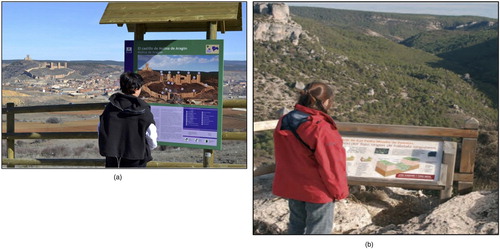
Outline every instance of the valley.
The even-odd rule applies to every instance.
[[[476,75],[493,75],[494,82],[498,82],[498,72],[488,67],[480,67],[487,61],[498,57],[498,46],[476,46],[485,42],[495,44],[494,39],[498,37],[498,20],[479,17],[459,17],[379,13],[304,7],[291,7],[289,12],[281,5],[276,8],[264,5],[255,8],[254,37],[259,37],[254,44],[254,121],[275,120],[286,110],[292,110],[298,96],[297,86],[316,81],[329,83],[334,90],[334,105],[330,113],[336,121],[345,122],[463,128],[465,119],[476,118],[480,125],[479,146],[477,150],[475,172],[479,182],[485,182],[493,188],[498,185],[498,87]],[[273,164],[272,132],[267,131],[254,133],[255,167]],[[400,42],[420,34],[431,35],[438,31],[454,34],[445,39],[434,39],[429,43],[457,54],[446,56],[441,52],[432,53],[420,47],[408,47]],[[476,43],[466,42],[467,38],[482,32],[484,37]],[[468,54],[487,55],[479,58],[486,60],[465,59]],[[451,44],[452,36],[456,44],[464,41],[462,47],[453,50]],[[468,61],[467,71],[456,71],[451,68],[465,68],[461,61]],[[473,48],[475,52],[464,54],[459,53]],[[274,27],[267,31],[258,27]],[[471,74],[473,69],[482,71]]]

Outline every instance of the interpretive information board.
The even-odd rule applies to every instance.
[[[130,53],[133,53],[133,69],[143,77],[144,83],[140,97],[151,105],[158,132],[158,144],[209,149],[221,149],[222,133],[222,102],[223,70],[223,40],[177,40],[173,41],[125,41],[125,68],[131,68]]]
[[[158,141],[171,143],[210,146],[217,146],[218,137],[217,134],[217,124],[218,110],[209,108],[191,108],[187,107],[181,108],[173,106],[163,106],[153,105],[152,110],[158,129]]]
[[[347,162],[347,176],[388,179],[408,180],[431,181],[436,182],[440,180],[443,151],[443,141],[437,141],[406,140],[394,139],[372,138],[350,137],[343,137],[344,145],[346,150]]]

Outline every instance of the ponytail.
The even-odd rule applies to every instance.
[[[323,83],[317,82],[308,84],[300,93],[300,96],[298,102],[298,104],[311,108],[319,110],[325,113],[328,113],[328,108],[332,105],[333,101],[333,92],[331,88],[327,85]],[[327,100],[331,100],[327,107],[323,105],[323,104]]]

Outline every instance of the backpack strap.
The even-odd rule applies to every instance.
[[[314,153],[315,149],[311,148],[308,144],[303,141],[300,136],[296,131],[301,124],[308,120],[309,115],[311,114],[306,113],[296,110],[289,112],[282,120],[281,130],[290,130],[301,143],[312,152]]]

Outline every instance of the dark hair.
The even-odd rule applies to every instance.
[[[319,110],[325,113],[328,113],[328,109],[333,105],[333,92],[332,88],[328,85],[324,83],[318,82],[314,82],[306,85],[302,91],[298,101],[298,104],[311,108]],[[322,105],[326,100],[330,100],[327,106]]]
[[[143,80],[142,76],[136,73],[130,72],[124,72],[120,77],[120,90],[125,94],[133,94],[136,90],[141,88],[143,84]]]

